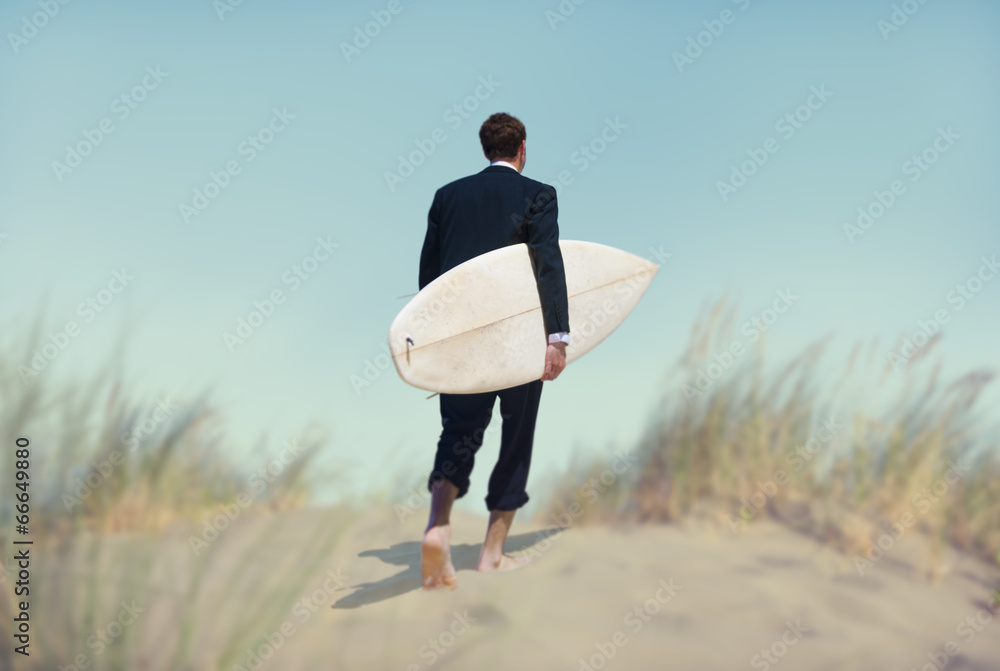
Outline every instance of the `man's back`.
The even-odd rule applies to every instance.
[[[472,258],[508,245],[527,243],[533,264],[547,333],[569,332],[568,311],[562,256],[558,244],[558,214],[555,190],[550,186],[523,176],[514,169],[503,165],[492,165],[478,173],[452,182],[437,190],[428,215],[428,226],[420,261],[419,288],[423,288],[441,274]]]

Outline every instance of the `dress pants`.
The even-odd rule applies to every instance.
[[[499,395],[502,424],[500,452],[489,481],[486,505],[489,510],[517,510],[530,500],[526,490],[536,420],[543,381],[536,380],[525,384],[497,391],[472,394],[439,394],[442,429],[434,462],[434,468],[428,480],[428,490],[433,491],[435,481],[446,479],[458,488],[458,499],[467,493],[477,451],[482,445],[485,433],[491,420],[495,400]]]

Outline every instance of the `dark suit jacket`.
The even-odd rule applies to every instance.
[[[428,215],[428,225],[420,260],[419,285],[420,290],[446,271],[481,254],[509,245],[526,242],[536,279],[546,333],[569,332],[568,301],[562,255],[558,244],[557,205],[555,188],[523,176],[512,168],[496,165],[441,187],[436,193]]]

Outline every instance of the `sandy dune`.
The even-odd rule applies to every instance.
[[[889,555],[859,576],[852,561],[780,526],[761,523],[742,536],[673,527],[636,527],[620,530],[597,527],[571,528],[534,547],[541,555],[527,569],[503,575],[479,575],[473,569],[485,520],[462,516],[453,519],[460,590],[446,594],[419,591],[417,542],[423,519],[400,528],[395,519],[380,520],[373,515],[352,541],[384,539],[380,547],[350,561],[353,592],[338,601],[329,621],[383,641],[393,649],[376,658],[361,645],[350,648],[343,668],[443,668],[526,669],[723,669],[779,667],[789,669],[908,669],[930,663],[934,655],[950,669],[1000,669],[1000,629],[986,606],[998,573],[969,558],[960,558],[940,586],[929,585],[914,568]],[[515,525],[510,549],[538,543],[537,526]],[[456,612],[475,618],[464,634],[447,636]],[[355,624],[338,609],[350,606],[366,616]],[[954,657],[944,650],[949,640],[958,646]],[[442,653],[427,643],[437,637]]]
[[[239,519],[212,544],[204,575],[194,583],[193,556],[183,534],[157,539],[150,584],[129,586],[108,577],[101,593],[111,605],[132,593],[146,609],[139,621],[130,668],[172,670],[170,652],[179,644],[181,615],[198,611],[192,639],[198,669],[217,661],[234,632],[245,636],[235,645],[241,668],[417,671],[421,669],[755,669],[937,669],[980,671],[1000,669],[1000,624],[988,609],[991,588],[1000,585],[1000,572],[960,555],[939,585],[931,585],[900,557],[888,555],[860,577],[853,562],[808,538],[767,522],[752,525],[743,537],[699,527],[653,526],[624,528],[573,527],[546,539],[536,531],[555,528],[517,520],[507,549],[538,555],[530,567],[506,574],[479,574],[473,570],[486,519],[457,513],[453,518],[453,551],[460,587],[452,593],[420,590],[419,540],[424,522],[423,512],[400,523],[389,507],[352,517],[334,546],[309,559],[311,545],[346,519],[338,511],[305,510],[276,517]],[[274,589],[293,588],[296,601],[277,624],[256,615]],[[253,650],[271,658],[259,665]]]

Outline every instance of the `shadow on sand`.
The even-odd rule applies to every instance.
[[[355,591],[337,601],[331,608],[345,609],[358,607],[386,600],[421,588],[421,560],[420,541],[400,542],[388,548],[367,550],[359,553],[358,557],[375,557],[390,565],[405,566],[404,570],[376,582],[361,583],[352,587]],[[542,542],[554,537],[564,530],[559,527],[553,527],[539,531],[509,536],[504,545],[504,552],[515,552],[529,549]],[[451,545],[451,556],[456,572],[467,570],[474,570],[482,547],[482,543]]]

